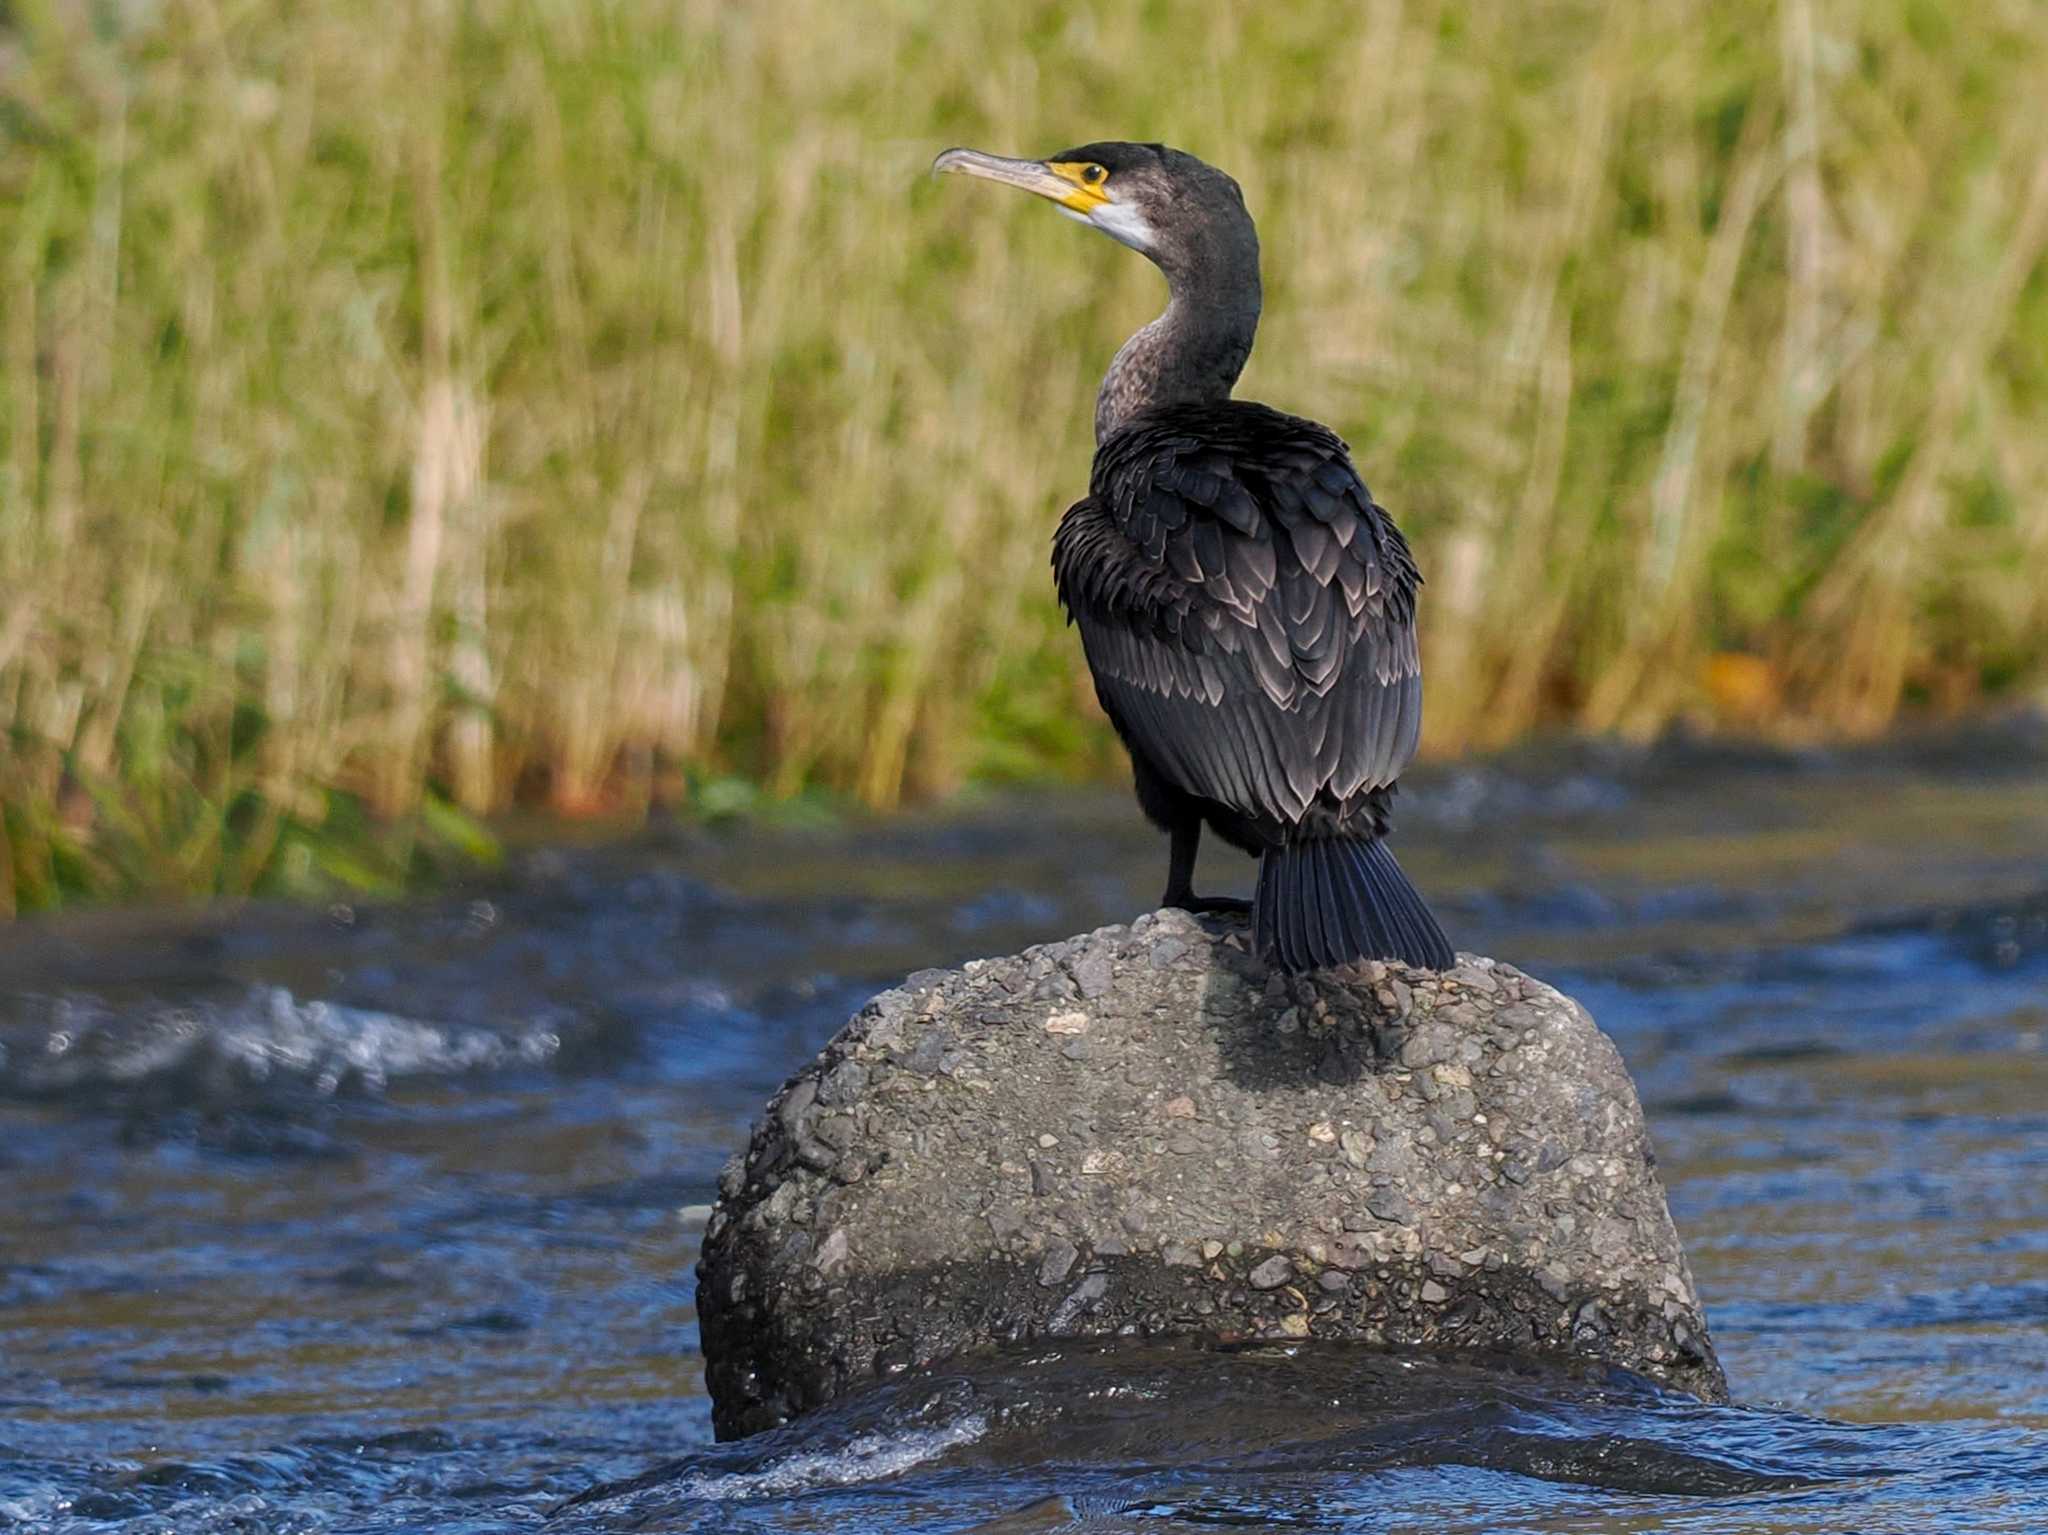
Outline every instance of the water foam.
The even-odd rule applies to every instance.
[[[30,1015],[0,1046],[0,1093],[37,1099],[111,1093],[127,1097],[159,1083],[239,1099],[274,1083],[330,1096],[348,1087],[377,1093],[399,1078],[466,1074],[545,1064],[561,1049],[561,1028],[549,1022],[506,1031],[436,1022],[321,1000],[302,1001],[284,986],[257,986],[233,1003],[119,1010],[95,999],[64,997],[30,1004]]]

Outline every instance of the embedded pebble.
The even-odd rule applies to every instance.
[[[1082,999],[1092,999],[1107,993],[1113,984],[1113,967],[1107,949],[1092,949],[1070,963],[1069,970]]]
[[[1064,1279],[1071,1270],[1078,1257],[1078,1251],[1072,1243],[1059,1238],[1048,1246],[1038,1270],[1038,1282],[1044,1286],[1054,1286]]]
[[[1259,1290],[1272,1290],[1285,1283],[1292,1277],[1293,1269],[1291,1262],[1284,1256],[1276,1254],[1253,1268],[1248,1277],[1252,1286]]]

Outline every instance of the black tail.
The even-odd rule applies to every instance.
[[[1393,959],[1421,969],[1446,970],[1455,963],[1454,952],[1443,932],[1383,841],[1328,840],[1307,841],[1269,849],[1262,856],[1253,902],[1255,940],[1262,954],[1295,972],[1335,967],[1366,959]]]

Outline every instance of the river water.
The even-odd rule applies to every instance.
[[[1402,857],[1461,945],[1513,961],[1584,999],[1634,1070],[1737,1406],[1711,1409],[1615,1374],[1337,1350],[1053,1346],[917,1377],[739,1446],[713,1446],[696,1349],[691,1266],[718,1169],[762,1099],[872,992],[904,973],[1129,918],[1157,893],[1165,850],[1121,794],[1093,791],[993,799],[884,824],[655,833],[623,844],[533,848],[475,887],[395,907],[79,917],[0,930],[0,1530],[174,1532],[569,1530],[1710,1532],[2048,1532],[2048,733],[2023,723],[1847,755],[1562,749],[1420,775],[1402,801]],[[1205,859],[1208,885],[1242,884],[1247,865]]]

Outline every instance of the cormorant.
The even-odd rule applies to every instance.
[[[1383,957],[1438,970],[1455,962],[1449,942],[1384,843],[1396,779],[1416,751],[1423,698],[1414,617],[1419,575],[1404,539],[1354,470],[1345,443],[1325,426],[1229,396],[1252,348],[1262,300],[1257,235],[1236,181],[1191,155],[1162,145],[1100,141],[1037,161],[950,148],[932,166],[1032,191],[1154,261],[1169,283],[1168,307],[1120,348],[1101,386],[1095,416],[1097,447],[1088,495],[1065,513],[1054,539],[1053,565],[1060,599],[1081,638],[1102,706],[1130,752],[1140,807],[1172,838],[1165,904],[1197,912],[1250,909],[1260,953],[1295,972]],[[1253,901],[1195,896],[1191,882],[1202,825],[1261,861]]]

